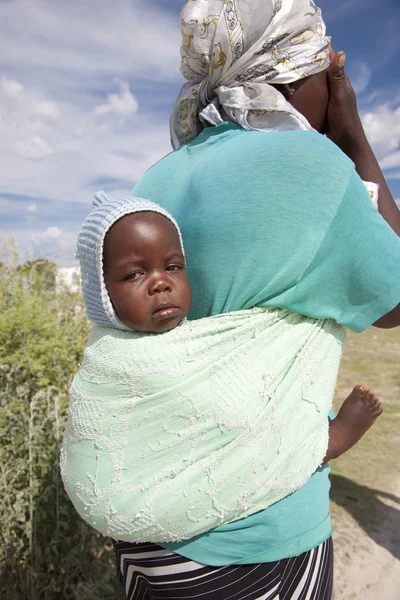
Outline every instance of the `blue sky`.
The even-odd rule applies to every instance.
[[[77,232],[82,220],[90,210],[92,195],[100,187],[116,195],[127,194],[146,169],[170,150],[168,123],[169,114],[182,82],[179,72],[179,13],[184,0],[89,0],[66,2],[62,0],[0,0],[0,35],[2,50],[0,57],[0,241],[12,235],[17,239],[22,253],[32,252],[34,256],[47,256],[66,263],[71,262]],[[319,0],[335,48],[346,50],[348,57],[348,70],[359,96],[359,105],[368,135],[387,177],[395,198],[400,200],[400,0]]]

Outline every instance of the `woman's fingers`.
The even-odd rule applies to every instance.
[[[343,149],[350,138],[363,134],[362,127],[358,112],[356,95],[352,87],[345,70],[346,60],[346,54],[342,51],[335,53],[330,47],[331,64],[328,70],[329,91],[330,95],[327,116],[327,134],[330,139],[336,143]]]
[[[346,54],[343,52],[339,52],[334,55],[328,74],[329,76],[331,90],[331,94],[334,95],[342,90],[348,83],[345,71],[346,58]]]
[[[336,55],[336,53],[334,49],[333,48],[332,44],[329,44],[329,54],[330,62],[332,63]]]

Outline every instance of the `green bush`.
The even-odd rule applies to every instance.
[[[47,261],[28,262],[19,266],[15,249],[10,245],[1,260],[0,267],[0,597],[4,600],[45,600],[62,599],[85,600],[115,600],[120,594],[115,568],[111,541],[105,539],[87,526],[79,517],[65,494],[59,473],[59,449],[68,406],[68,389],[79,364],[90,329],[84,310],[81,295],[66,289],[55,289],[55,265]]]

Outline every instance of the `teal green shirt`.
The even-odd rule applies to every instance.
[[[154,201],[170,211],[181,227],[194,299],[190,318],[197,318],[259,306],[280,307],[317,318],[331,318],[355,331],[362,331],[400,303],[400,240],[375,209],[351,161],[331,142],[315,132],[269,133],[245,130],[229,122],[217,127],[206,129],[195,141],[170,154],[148,171],[134,189],[134,194]],[[262,512],[237,522],[221,527],[193,540],[165,546],[191,559],[211,565],[239,563],[270,562],[301,554],[328,538],[332,531],[329,512],[329,467],[317,471],[301,489]]]

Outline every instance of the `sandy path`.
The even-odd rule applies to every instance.
[[[335,600],[400,600],[400,484],[393,493],[393,499],[377,494],[375,498],[375,507],[369,506],[375,514],[370,516],[372,522],[377,515],[376,530],[373,525],[368,533],[364,527],[360,526],[360,519],[355,518],[346,508],[333,503],[332,509],[335,532],[334,536],[335,550]],[[353,515],[357,512],[353,510]]]

